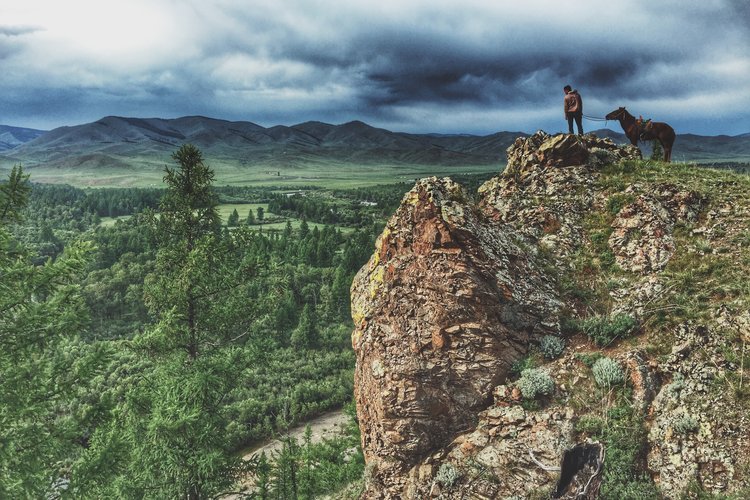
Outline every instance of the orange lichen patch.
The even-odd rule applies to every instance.
[[[448,338],[444,331],[441,329],[435,329],[432,333],[432,345],[433,349],[441,349],[447,344]]]

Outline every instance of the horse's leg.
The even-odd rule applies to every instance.
[[[667,158],[666,161],[671,163],[672,152],[674,141],[675,143],[676,136],[675,132],[673,128],[667,124],[665,124],[666,131],[665,136],[665,142],[667,143],[667,147],[665,147],[665,154]]]
[[[632,145],[637,146],[638,144],[638,134],[637,130],[631,130],[633,129],[626,131],[626,135],[631,142]]]
[[[672,150],[675,139],[675,135],[674,131],[670,127],[665,135],[666,136],[662,142],[665,155],[665,162],[671,162]]]

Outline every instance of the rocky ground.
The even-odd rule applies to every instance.
[[[423,179],[410,191],[378,240],[375,254],[357,276],[351,290],[355,329],[351,338],[357,355],[355,392],[367,466],[366,498],[572,498],[583,491],[585,498],[689,498],[707,494],[750,496],[750,436],[748,432],[748,383],[744,373],[750,366],[750,287],[746,278],[750,268],[750,183],[746,177],[686,166],[642,161],[638,150],[592,136],[548,135],[540,131],[508,148],[508,168],[473,195],[449,179]],[[576,443],[602,443],[603,467],[591,465],[567,486],[558,484],[571,478],[560,457]]]

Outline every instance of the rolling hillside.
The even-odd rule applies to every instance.
[[[164,165],[171,163],[171,154],[181,145],[188,142],[197,145],[216,172],[218,183],[237,184],[256,183],[278,185],[379,183],[413,179],[421,176],[496,170],[504,161],[506,148],[523,132],[499,132],[488,136],[400,133],[374,127],[359,121],[336,125],[313,121],[291,126],[276,126],[268,128],[246,121],[228,121],[198,116],[191,116],[174,119],[117,117],[109,116],[92,123],[56,129],[46,132],[6,127],[0,129],[0,171],[22,163],[35,180],[42,182],[63,182],[80,185],[160,185]],[[750,158],[750,134],[735,137],[679,135],[675,144],[674,159],[678,161],[721,162],[747,162]],[[601,137],[609,137],[618,142],[626,142],[623,134],[606,129],[594,131]],[[651,154],[648,144],[641,146],[645,154]]]
[[[186,117],[175,119],[106,117],[93,123],[55,129],[6,153],[8,157],[22,162],[30,168],[43,164],[47,167],[77,167],[83,165],[120,166],[123,161],[137,165],[154,163],[162,166],[176,148],[187,142],[197,144],[208,158],[236,162],[242,165],[257,164],[280,167],[291,166],[317,161],[349,161],[364,164],[399,163],[408,164],[476,165],[498,163],[508,145],[522,133],[504,132],[484,137],[458,135],[454,136],[416,135],[390,132],[356,121],[340,125],[333,125],[317,122],[308,122],[290,127],[280,126],[266,128],[250,122],[232,122],[202,117]]]
[[[701,163],[726,162],[750,162],[750,133],[734,136],[721,135],[717,136],[704,136],[692,134],[677,134],[674,146],[673,161],[680,162],[687,161]],[[624,134],[607,129],[593,131],[597,136],[610,138],[618,143],[630,143]],[[641,144],[641,148],[644,154],[650,153],[650,144]]]
[[[0,153],[21,145],[34,139],[46,133],[45,131],[27,128],[9,126],[5,125],[0,125]]]

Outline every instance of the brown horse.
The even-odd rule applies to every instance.
[[[604,117],[608,120],[614,119],[618,120],[626,135],[633,145],[637,146],[638,140],[658,140],[661,144],[664,151],[664,162],[671,162],[672,147],[675,139],[675,133],[673,128],[666,123],[660,122],[649,122],[647,128],[642,128],[641,125],[635,117],[626,111],[625,107],[621,107],[609,113]]]

